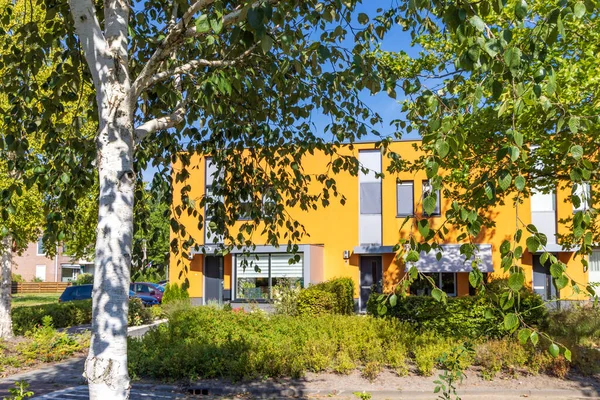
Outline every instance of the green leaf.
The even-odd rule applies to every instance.
[[[527,248],[531,254],[537,252],[540,246],[540,242],[538,238],[535,236],[531,236],[527,238],[526,243]]]
[[[515,146],[511,146],[510,149],[510,158],[512,162],[514,162],[518,160],[520,153],[520,152],[519,148]]]
[[[421,219],[418,224],[418,229],[421,235],[425,238],[428,236],[430,231],[429,222],[427,219]]]
[[[508,282],[509,287],[513,290],[516,291],[520,290],[523,286],[524,285],[525,277],[523,273],[522,272],[518,272],[510,275]]]
[[[396,294],[392,294],[389,299],[390,306],[395,307],[397,303],[397,296]]]
[[[438,288],[434,288],[431,293],[432,297],[439,302],[442,300],[442,295],[443,297],[444,292]]]
[[[210,24],[215,33],[219,34],[222,30],[223,26],[223,19],[221,18],[212,18],[214,19],[210,19]]]
[[[410,250],[407,255],[406,262],[417,262],[419,259],[419,254],[418,252],[414,250]]]
[[[473,27],[474,26],[479,32],[483,32],[485,28],[485,24],[484,22],[479,16],[475,15],[476,16],[471,17],[469,21]]]
[[[264,35],[262,39],[261,40],[261,47],[263,51],[265,54],[269,52],[272,47],[273,43],[273,39],[268,35]]]
[[[435,144],[435,148],[438,154],[441,158],[445,158],[449,152],[450,148],[448,143],[443,139],[438,139]]]
[[[577,117],[571,117],[568,122],[569,128],[572,133],[577,133],[580,127],[580,119]]]
[[[518,336],[519,340],[522,345],[525,345],[531,335],[531,330],[527,328],[524,328],[519,331]]]
[[[196,28],[197,32],[202,33],[208,32],[210,30],[210,26],[207,15],[203,13],[196,21]]]
[[[566,348],[565,347],[564,353],[564,357],[570,362],[572,361],[572,354],[570,350]]]
[[[514,140],[517,145],[517,146],[522,147],[523,143],[523,134],[519,132],[514,132],[513,136]]]
[[[564,270],[564,266],[560,263],[555,263],[550,266],[550,272],[553,278],[558,278],[563,275]]]
[[[509,68],[512,68],[519,67],[521,63],[521,57],[522,53],[520,49],[515,47],[510,47],[512,48],[507,49],[504,56],[505,62]]]
[[[70,181],[70,177],[67,173],[63,173],[60,178],[63,183],[68,184]]]
[[[501,171],[499,175],[498,182],[500,187],[503,191],[507,190],[510,186],[512,182],[512,175],[507,171]]]
[[[564,288],[568,285],[569,281],[568,277],[565,275],[563,275],[556,279],[555,280],[555,284],[558,290],[560,290]]]
[[[369,22],[369,18],[367,14],[363,13],[359,13],[358,16],[358,22],[363,25],[367,24]]]
[[[504,326],[507,331],[513,331],[518,326],[519,322],[518,317],[513,313],[509,313],[504,316]]]
[[[574,5],[574,14],[575,18],[579,19],[583,17],[584,16],[586,12],[586,8],[584,3],[581,0]]]
[[[248,22],[253,29],[256,30],[261,30],[263,27],[263,12],[261,8],[254,8],[254,7],[249,10],[248,9],[247,18]]]
[[[554,343],[553,343],[549,346],[548,350],[551,355],[556,358],[557,357],[558,357],[560,350],[558,346]]]
[[[423,205],[424,211],[426,214],[430,215],[434,213],[437,205],[437,201],[434,194],[430,194],[430,195],[426,197],[423,201]]]
[[[528,5],[525,0],[517,0],[516,4],[515,5],[515,15],[519,20],[523,20],[526,16],[528,11]]]
[[[521,175],[520,175],[515,178],[515,186],[518,191],[523,191],[524,187],[525,189],[526,182],[525,178]]]
[[[570,150],[571,152],[572,157],[577,160],[579,160],[583,155],[583,150],[582,146],[578,145],[573,145]]]
[[[536,346],[539,341],[539,337],[538,333],[534,331],[534,332],[531,333],[530,339],[533,345]]]

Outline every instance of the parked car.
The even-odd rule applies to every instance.
[[[164,289],[161,286],[154,283],[144,282],[135,282],[130,284],[130,290],[134,291],[137,295],[142,295],[154,297],[160,304],[162,301]]]
[[[142,302],[144,306],[148,307],[152,306],[157,305],[159,304],[158,300],[154,297],[141,294],[138,294],[131,290],[129,292],[129,297],[132,298],[139,298]]]
[[[65,302],[77,300],[84,300],[92,298],[92,291],[93,285],[90,284],[86,285],[68,286],[59,298],[58,302]],[[155,297],[136,293],[131,290],[130,289],[129,294],[129,298],[139,298],[145,306],[149,306],[158,305],[159,301]]]
[[[84,284],[86,285],[68,286],[61,295],[58,300],[60,302],[65,302],[69,301],[80,300],[91,299],[92,295],[92,291],[93,285],[91,284]]]

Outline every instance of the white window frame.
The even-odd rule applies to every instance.
[[[423,211],[423,215],[429,217],[437,217],[441,216],[441,190],[438,189],[436,192],[436,209],[433,213],[429,214],[426,213],[422,204]],[[429,180],[422,180],[422,192],[421,201],[423,204],[423,201],[429,191],[433,191],[433,188]]]
[[[44,263],[44,265],[39,264],[41,265],[36,265],[35,278],[38,279],[42,279],[42,282],[46,282],[47,267]],[[44,275],[43,277],[39,277],[38,274],[38,267],[43,267],[44,271]]]
[[[396,189],[396,205],[397,217],[399,217],[414,216],[415,212],[414,207],[414,181],[410,180],[405,180],[407,181],[397,182]],[[411,208],[411,212],[410,214],[402,213],[399,212],[399,208],[400,198],[398,198],[398,187],[400,187],[401,186],[410,186],[411,188],[411,196],[410,200]]]
[[[43,246],[43,239],[41,236],[36,243],[36,255],[39,256],[46,256],[46,252]],[[40,252],[40,245],[42,249],[42,252]]]

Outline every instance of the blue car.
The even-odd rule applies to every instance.
[[[58,302],[66,302],[70,301],[91,299],[93,286],[92,284],[85,284],[87,285],[68,286],[58,299]],[[149,306],[158,305],[159,303],[157,299],[151,296],[137,294],[130,290],[129,295],[130,298],[139,298],[145,306]]]
[[[147,307],[157,305],[159,304],[158,300],[154,297],[146,295],[138,294],[137,294],[131,290],[129,292],[129,297],[132,298],[138,298],[142,301],[143,305]]]

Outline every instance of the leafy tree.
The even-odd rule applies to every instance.
[[[379,123],[380,117],[359,101],[359,92],[366,87],[375,93],[381,86],[373,67],[374,58],[365,54],[375,46],[362,32],[382,31],[371,26],[359,31],[351,26],[356,0],[328,0],[323,2],[199,0],[185,1],[145,0],[128,3],[122,0],[110,0],[100,4],[87,0],[45,2],[31,1],[21,12],[9,3],[0,13],[1,27],[13,43],[3,61],[6,71],[0,82],[0,90],[9,95],[11,120],[2,148],[19,153],[9,171],[39,168],[40,173],[26,182],[46,190],[52,187],[55,210],[46,217],[47,240],[59,240],[64,233],[59,223],[74,221],[76,200],[96,181],[90,171],[97,171],[99,198],[93,301],[93,334],[85,371],[92,398],[127,398],[129,385],[126,351],[127,303],[134,230],[133,218],[139,172],[151,164],[161,169],[152,184],[168,193],[172,179],[179,181],[189,176],[191,153],[209,154],[217,169],[213,193],[196,201],[189,186],[164,198],[170,204],[173,195],[182,197],[183,206],[174,210],[170,226],[181,237],[170,244],[185,256],[194,242],[176,219],[184,212],[197,216],[200,227],[204,225],[198,209],[207,206],[211,217],[207,228],[229,246],[244,245],[255,230],[264,231],[272,245],[282,241],[290,246],[302,236],[302,226],[285,212],[286,206],[308,209],[327,204],[338,194],[333,178],[325,174],[314,177],[303,172],[301,160],[304,154],[320,151],[331,157],[330,171],[359,172],[357,159],[337,153],[340,144],[367,134],[369,128],[364,122]],[[28,138],[42,131],[44,156],[30,156]],[[54,116],[64,113],[64,103],[77,99],[71,124],[60,123]],[[318,110],[330,120],[324,132],[317,132],[310,114]],[[231,228],[242,213],[251,217],[240,233]],[[266,197],[272,209],[262,226],[258,218]],[[98,130],[93,139],[81,133],[82,126],[98,123]],[[316,194],[308,191],[307,184],[316,179],[324,189]],[[31,17],[32,7],[45,14],[43,22]],[[182,167],[169,176],[168,165],[180,161]],[[47,155],[52,154],[52,168],[45,168]],[[285,226],[288,231],[282,239],[277,230]],[[39,80],[37,76],[41,68],[49,73]],[[322,136],[330,135],[332,146]]]
[[[72,209],[68,212],[73,216],[73,221],[61,220],[59,207],[56,202],[56,194],[68,187],[69,179],[67,175],[61,175],[59,182],[41,189],[31,185],[31,181],[38,178],[42,180],[46,178],[45,172],[49,170],[58,173],[61,164],[54,161],[54,154],[49,154],[45,146],[48,140],[54,140],[63,132],[59,130],[51,132],[37,130],[20,142],[16,142],[15,136],[11,134],[18,107],[15,103],[22,102],[31,108],[39,106],[32,97],[19,98],[10,92],[3,90],[0,94],[0,107],[3,117],[0,121],[0,237],[2,241],[0,245],[1,264],[0,305],[0,337],[12,336],[10,312],[11,278],[12,254],[22,252],[30,242],[37,242],[45,224],[52,229],[44,231],[44,241],[49,254],[53,255],[56,248],[53,244],[57,242],[66,243],[68,248],[73,250],[73,256],[81,256],[89,252],[90,243],[95,235],[94,227],[97,213],[96,197],[93,185],[82,190],[83,195],[71,200]],[[37,9],[28,9],[24,1],[10,2],[0,0],[0,7],[10,13],[15,12],[15,23],[21,23],[27,19],[22,16],[26,11],[30,20],[41,24],[44,20],[44,13]],[[52,117],[59,128],[73,121],[73,109],[78,108],[76,100],[72,98],[61,105],[61,112]],[[0,55],[3,61],[6,56],[26,46],[25,42],[17,42],[14,35],[2,35],[0,39]],[[42,66],[37,72],[35,79],[51,79],[51,70]],[[23,80],[22,75],[8,77],[7,66],[0,62],[0,73],[7,79]],[[80,132],[89,138],[94,127],[79,127]],[[28,158],[35,159],[37,163],[24,165],[23,160]],[[41,122],[36,120],[30,128],[41,126]],[[61,140],[69,140],[63,134]],[[49,88],[44,88],[47,94]]]
[[[157,277],[159,281],[165,276],[168,264],[171,211],[171,206],[165,202],[165,196],[158,194],[153,194],[145,185],[136,189],[142,192],[141,199],[136,202],[135,211],[133,250],[132,280],[139,281],[138,276],[147,278],[151,275]]]
[[[392,153],[392,171],[404,168],[426,171],[434,189],[441,189],[452,205],[447,214],[448,223],[463,230],[459,239],[467,242],[460,250],[470,258],[475,252],[474,239],[484,227],[494,226],[486,211],[497,204],[508,203],[517,208],[535,191],[548,191],[588,183],[593,186],[598,184],[599,103],[598,76],[600,65],[597,55],[600,26],[598,3],[591,1],[533,1],[517,0],[511,1],[445,2],[425,0],[405,3],[393,9],[383,11],[380,18],[401,24],[412,35],[413,43],[421,49],[419,56],[411,57],[404,53],[377,52],[380,73],[386,77],[388,93],[402,90],[407,99],[403,103],[403,117],[395,121],[399,129],[409,132],[416,130],[423,139],[421,147],[426,154],[411,165]],[[503,271],[510,274],[508,282],[510,290],[500,299],[507,305],[504,323],[508,330],[519,328],[519,315],[511,310],[526,279],[519,263],[524,250],[534,253],[543,247],[542,262],[549,259],[554,283],[560,289],[572,284],[573,292],[595,294],[592,287],[585,288],[571,278],[565,264],[544,249],[548,239],[535,226],[524,224],[516,215],[514,237],[501,245]],[[562,236],[564,246],[578,246],[578,255],[590,254],[592,243],[598,243],[597,211],[591,206],[566,219],[572,233]],[[412,238],[401,243],[406,261],[417,261],[420,251],[439,250],[438,243],[448,231],[446,226],[434,229],[423,219],[415,221],[426,238],[422,243]],[[436,204],[435,190],[422,201],[426,213]],[[469,279],[474,286],[482,285],[482,274],[475,268]],[[574,188],[571,203],[577,206],[587,200]],[[533,341],[537,334],[523,328],[519,338]],[[414,269],[402,285],[407,285],[419,275]],[[559,347],[553,342],[549,349],[553,355],[558,354]],[[442,300],[443,292],[436,288],[434,296]],[[590,204],[597,204],[599,195],[596,191]]]

